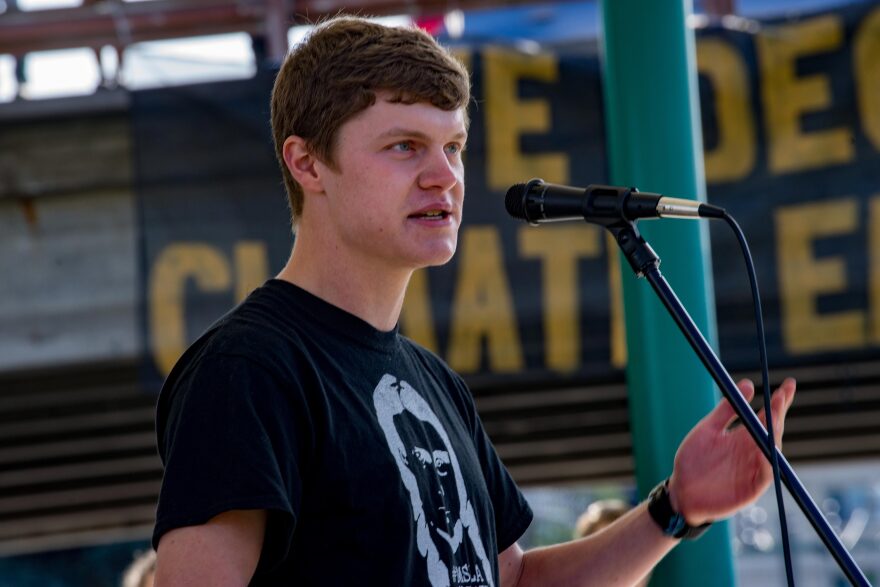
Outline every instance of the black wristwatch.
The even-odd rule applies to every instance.
[[[648,511],[652,518],[666,535],[679,539],[694,540],[701,536],[710,526],[711,521],[696,527],[689,526],[686,522],[683,515],[673,510],[668,493],[668,478],[655,487],[649,494],[648,505]]]

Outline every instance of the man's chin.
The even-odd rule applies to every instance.
[[[453,255],[449,255],[449,256],[441,260],[436,260],[438,261],[428,263],[423,267],[438,267],[442,266],[446,264],[451,260],[452,256]]]
[[[418,260],[412,264],[414,270],[416,270],[433,267],[439,267],[447,264],[451,259],[453,254],[443,256],[439,256]]]
[[[423,266],[430,267],[442,266],[448,263],[453,257],[457,248],[453,245],[453,246],[444,251],[439,251]]]

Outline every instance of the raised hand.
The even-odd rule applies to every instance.
[[[737,415],[725,398],[692,429],[680,445],[675,458],[674,470],[669,482],[670,499],[674,509],[683,514],[689,525],[693,526],[727,517],[754,501],[765,491],[772,479],[772,472],[769,462],[743,425],[730,427]],[[794,379],[788,377],[773,394],[771,404],[775,442],[780,449],[786,414],[794,398],[796,386]],[[755,394],[753,382],[743,379],[737,384],[744,398],[749,402]],[[763,408],[758,415],[761,423],[767,425]]]

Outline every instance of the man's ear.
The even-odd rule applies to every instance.
[[[304,191],[315,193],[324,191],[317,165],[319,162],[309,148],[305,140],[299,136],[291,135],[285,140],[282,151],[285,164],[292,175],[302,187]]]

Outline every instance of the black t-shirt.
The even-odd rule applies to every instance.
[[[528,527],[533,514],[487,438],[466,385],[440,359],[396,332],[380,332],[365,322],[287,282],[272,279],[209,330],[181,358],[161,390],[157,411],[158,446],[165,467],[153,543],[173,528],[204,523],[217,514],[234,509],[264,509],[270,511],[263,551],[252,585],[498,586],[497,554],[513,544]]]

